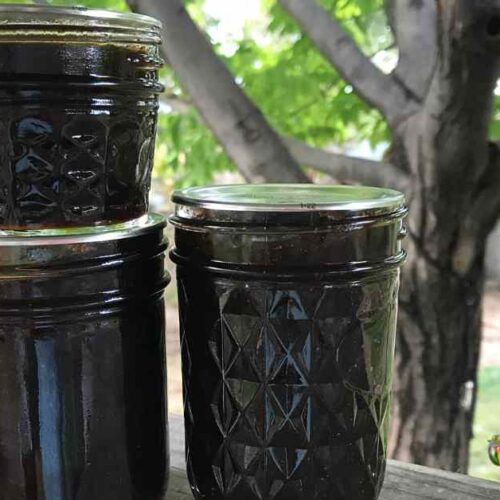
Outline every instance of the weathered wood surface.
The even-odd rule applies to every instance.
[[[450,473],[428,468],[391,461],[388,465],[388,470],[382,494],[379,500],[500,500],[500,484],[480,480],[463,475]],[[184,435],[182,419],[176,416],[170,416],[171,472],[168,500],[189,500],[193,499],[184,469]]]

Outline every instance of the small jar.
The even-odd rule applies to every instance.
[[[177,264],[184,385],[187,471],[195,498],[207,500],[273,499],[278,500],[373,500],[378,497],[384,476],[396,325],[399,267],[406,256],[401,248],[405,210],[403,194],[390,190],[342,186],[257,185],[192,188],[175,193],[176,212],[171,221],[175,228],[175,248],[170,255]]]
[[[139,217],[147,211],[157,121],[158,97],[162,87],[158,80],[158,72],[162,64],[160,56],[161,24],[152,18],[139,15],[73,8],[21,5],[1,5],[0,10],[0,190],[0,228],[34,228],[104,224],[128,220]]]
[[[169,278],[164,268],[164,253],[167,243],[163,234],[165,223],[163,217],[152,215],[134,221],[103,228],[9,231],[0,232],[0,401],[0,497],[6,500],[160,500],[165,498],[169,468],[163,292]]]

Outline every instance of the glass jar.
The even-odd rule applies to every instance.
[[[152,215],[134,221],[103,228],[90,228],[0,232],[0,399],[2,403],[0,414],[0,495],[7,500],[119,500],[159,500],[165,498],[168,476],[168,443],[163,291],[169,279],[164,269],[165,239],[163,233],[165,222],[163,217]]]
[[[158,95],[162,89],[157,77],[162,63],[159,52],[161,24],[154,19],[140,15],[72,8],[24,5],[0,5],[0,133],[0,228],[34,228],[102,224],[130,220],[144,214],[147,210],[158,110]]]
[[[187,471],[195,498],[207,500],[271,499],[276,500],[375,500],[381,490],[385,467],[400,266],[406,256],[401,248],[405,210],[403,194],[390,190],[345,186],[255,185],[194,188],[175,193],[176,212],[171,221],[175,228],[175,248],[170,255],[177,264],[184,385]]]

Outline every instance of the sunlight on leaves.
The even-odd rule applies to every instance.
[[[188,0],[189,13],[208,35],[217,51],[248,95],[255,101],[271,124],[282,134],[292,136],[318,147],[334,145],[357,144],[366,141],[374,147],[389,140],[389,132],[381,115],[358,98],[350,85],[343,81],[275,0],[248,0],[256,4],[244,10],[252,13],[252,19],[239,19],[236,23],[238,12],[225,13],[225,9],[219,5],[214,9],[214,0]],[[217,141],[199,118],[195,110],[186,114],[162,105],[158,129],[155,175],[170,179],[179,186],[212,181],[214,173],[235,168]],[[340,21],[366,54],[370,56],[383,52],[393,43],[385,18],[382,0],[320,0],[323,7]],[[166,94],[189,102],[171,69],[167,68],[161,72],[161,78],[166,87]],[[88,7],[126,11],[127,7],[125,0],[80,0],[79,4]],[[50,3],[61,5],[76,5],[68,0],[58,0]]]

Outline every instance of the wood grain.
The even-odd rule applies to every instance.
[[[451,473],[410,464],[406,464],[389,460],[383,491],[379,500],[500,500],[500,484],[473,478],[464,475]],[[171,470],[168,500],[194,500],[186,476],[184,462],[184,432],[182,418],[178,416],[170,416]]]

